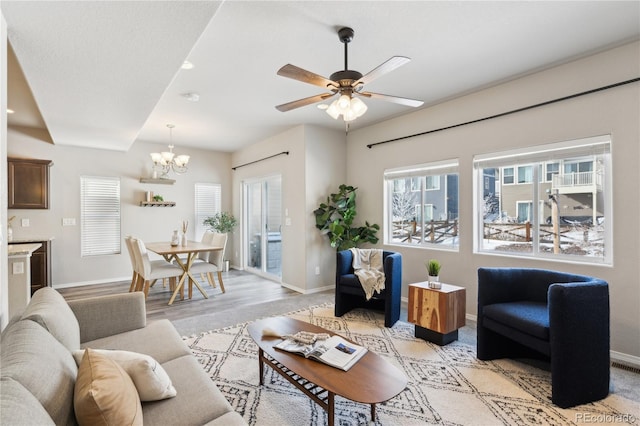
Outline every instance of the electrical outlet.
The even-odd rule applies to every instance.
[[[24,227],[29,227],[30,225],[30,219],[28,218],[22,218],[21,221],[21,226]]]
[[[316,266],[315,270],[315,274],[318,275],[320,275],[320,270],[319,266]]]
[[[14,275],[23,274],[24,274],[24,262],[14,262],[12,266],[12,272]]]

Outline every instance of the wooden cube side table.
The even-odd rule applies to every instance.
[[[446,284],[442,284],[440,289],[430,289],[427,282],[409,284],[408,322],[415,324],[415,336],[432,342],[442,346],[458,339],[458,329],[465,325],[466,305],[466,288]]]

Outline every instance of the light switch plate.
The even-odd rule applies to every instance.
[[[63,218],[62,223],[63,226],[75,226],[76,224],[76,219],[74,218]]]
[[[21,221],[21,226],[24,227],[29,227],[30,225],[30,219],[28,218],[22,218]]]

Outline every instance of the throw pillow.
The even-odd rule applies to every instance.
[[[77,380],[74,391],[74,407],[77,421],[81,425],[143,425],[141,403],[134,385],[128,374],[114,361],[87,348],[79,367]]]
[[[177,393],[169,376],[160,364],[151,356],[134,352],[118,350],[105,350],[93,349],[92,351],[100,354],[118,363],[130,376],[138,392],[141,401],[154,401],[168,398],[175,397]],[[73,351],[73,356],[79,365],[85,352],[83,350]]]

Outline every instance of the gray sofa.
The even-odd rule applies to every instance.
[[[175,397],[158,401],[142,403],[143,423],[152,425],[246,425],[245,421],[232,407],[206,373],[168,320],[151,321],[147,323],[144,296],[141,292],[98,297],[68,302],[57,292],[49,287],[36,292],[23,314],[13,319],[2,333],[1,343],[0,390],[0,425],[72,425],[77,423],[74,411],[74,386],[79,367],[71,354],[81,348],[126,350],[150,355],[164,368],[177,392]]]

